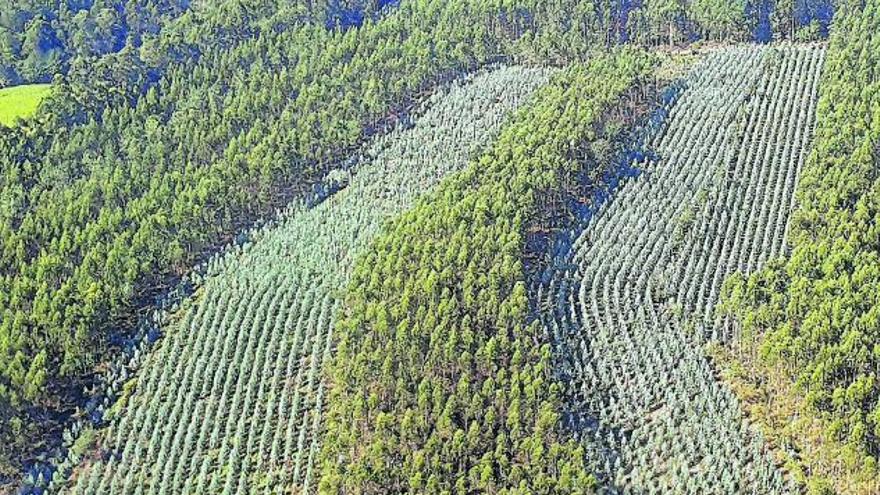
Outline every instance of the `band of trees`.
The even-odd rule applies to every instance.
[[[191,0],[57,0],[49,2],[33,0],[1,0],[0,5],[0,87],[27,83],[50,82],[55,74],[66,73],[76,60],[90,60],[124,50],[152,50],[163,26],[171,24],[191,7]],[[608,44],[628,40],[648,44],[705,39],[714,40],[729,39],[769,41],[773,37],[808,39],[826,34],[833,9],[832,0],[646,0],[642,2],[615,0],[595,0],[579,3],[576,9],[558,12],[586,26],[589,33],[603,33]],[[377,14],[384,6],[400,2],[385,0],[319,0],[288,2],[279,7],[274,0],[262,0],[247,3],[221,2],[208,7],[198,6],[193,8],[223,14],[228,28],[239,24],[244,18],[256,15],[265,19],[267,12],[284,13],[281,17],[290,17],[290,12],[297,12],[296,17],[329,27],[360,25]]]
[[[880,19],[880,1],[852,2],[853,13],[838,16],[830,45],[820,91],[818,125],[812,151],[798,184],[797,203],[788,234],[791,254],[747,278],[734,276],[725,286],[726,309],[737,317],[743,328],[743,341],[756,352],[742,354],[741,359],[755,359],[768,368],[778,370],[790,379],[794,393],[804,395],[808,413],[821,418],[827,427],[822,435],[844,446],[843,464],[849,469],[875,471],[880,453],[880,339],[880,235],[880,178],[877,171],[880,160]],[[821,470],[817,464],[813,475],[840,475]]]
[[[118,51],[128,44],[139,47],[144,38],[158,33],[163,22],[181,13],[187,6],[189,0],[58,0],[50,2],[35,0],[1,0],[0,5],[0,87],[25,83],[50,82],[55,74],[65,72],[71,60],[78,57],[97,57]]]
[[[273,0],[260,0],[243,3],[223,1],[191,7],[192,0],[1,0],[0,5],[0,87],[24,83],[51,82],[55,74],[64,73],[75,63],[92,62],[96,58],[126,50],[153,50],[162,29],[172,24],[186,29],[179,34],[193,34],[195,26],[175,20],[193,8],[200,13],[196,16],[189,15],[189,19],[204,21],[206,16],[214,19],[220,24],[238,31],[248,17],[296,18],[329,27],[359,25],[368,17],[374,17],[390,1],[386,0],[320,0],[285,2],[282,6]]]
[[[582,164],[574,160],[578,150],[603,137],[599,131],[603,113],[630,88],[640,84],[651,74],[652,60],[640,52],[626,51],[569,68],[538,95],[535,104],[521,113],[483,156],[391,224],[357,265],[348,297],[346,318],[337,326],[339,344],[331,365],[325,436],[321,458],[320,493],[385,493],[390,492],[585,493],[592,485],[580,446],[559,436],[560,390],[552,375],[549,336],[538,322],[530,323],[523,259],[526,230],[543,194],[572,180]]]

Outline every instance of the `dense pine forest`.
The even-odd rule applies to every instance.
[[[0,1],[0,493],[879,493],[880,401],[876,299],[875,181],[880,155],[880,4],[874,0],[126,0]]]

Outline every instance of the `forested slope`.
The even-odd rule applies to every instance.
[[[173,283],[244,228],[295,200],[316,201],[324,196],[324,175],[353,162],[365,141],[407,120],[407,113],[439,84],[499,60],[536,64],[560,64],[584,58],[592,48],[629,42],[655,46],[697,40],[750,40],[761,25],[788,38],[820,16],[827,2],[781,3],[774,8],[743,1],[644,2],[551,0],[339,1],[222,0],[215,2],[63,0],[0,3],[0,84],[55,79],[52,94],[25,126],[0,131],[0,467],[23,466],[83,399],[81,391],[95,384],[96,370],[117,351],[131,352],[141,344],[129,332],[139,317]]]
[[[78,383],[108,351],[109,335],[122,334],[166,280],[180,274],[240,228],[296,197],[304,197],[327,170],[401,113],[439,81],[505,56],[527,61],[576,59],[595,44],[617,39],[619,11],[603,3],[598,10],[579,1],[520,2],[511,6],[494,2],[404,2],[399,8],[351,29],[329,29],[294,5],[267,1],[248,5],[232,1],[186,11],[140,47],[73,64],[35,119],[23,128],[0,130],[0,239],[0,374],[0,414],[3,418],[4,456],[19,457],[26,441],[47,412],[77,398]]]
[[[198,11],[179,20],[200,27],[192,32],[170,25],[159,42],[170,59],[152,63],[139,54],[124,52],[85,71],[75,71],[45,106],[52,109],[25,128],[0,131],[0,195],[3,199],[0,214],[0,315],[0,409],[6,426],[17,426],[16,439],[33,423],[8,421],[17,405],[57,397],[57,390],[43,386],[61,377],[78,377],[89,371],[108,344],[107,333],[130,326],[134,311],[167,276],[181,273],[235,230],[292,198],[310,193],[309,187],[338,160],[352,151],[394,111],[405,112],[409,102],[446,77],[477,67],[504,54],[535,58],[551,54],[556,58],[587,50],[584,25],[558,24],[552,13],[560,12],[563,4],[538,2],[506,7],[489,2],[409,2],[375,22],[368,20],[360,29],[329,30],[323,25],[297,23],[294,10],[248,12],[203,23],[190,20]],[[219,22],[238,19],[228,28]],[[150,77],[165,74],[154,84]],[[185,33],[176,46],[170,42]]]
[[[360,25],[365,19],[375,17],[384,6],[397,2],[385,0],[319,0],[283,2],[272,0],[252,0],[245,3],[226,0],[204,2],[185,0],[2,0],[0,4],[0,87],[26,83],[51,82],[55,76],[67,73],[72,66],[91,65],[99,58],[123,51],[142,52],[145,57],[168,57],[169,44],[162,46],[160,34],[163,28],[170,27],[176,32],[175,46],[184,35],[189,42],[207,33],[216,34],[215,26],[231,31],[241,31],[247,17],[267,24],[271,19],[319,24],[329,27]],[[189,18],[182,21],[178,19],[182,14]]]
[[[349,185],[315,207],[293,206],[279,221],[257,233],[255,240],[225,256],[211,259],[209,272],[196,300],[180,314],[180,321],[164,325],[169,334],[140,368],[135,362],[120,365],[139,374],[119,403],[105,411],[112,423],[88,449],[72,456],[73,464],[80,463],[69,486],[72,493],[126,493],[158,490],[191,493],[255,493],[283,489],[309,491],[315,480],[313,464],[321,438],[324,364],[329,360],[338,313],[338,295],[350,279],[353,262],[381,230],[383,222],[410,206],[418,195],[468,163],[470,156],[491,141],[505,122],[507,113],[523,104],[550,77],[547,69],[499,68],[444,89],[428,101],[410,126],[378,139],[370,146],[366,157],[353,168]],[[92,459],[92,453],[102,454],[99,463]]]
[[[706,342],[725,339],[724,326],[715,321],[714,312],[724,276],[738,269],[749,270],[761,265],[774,253],[780,253],[797,175],[809,147],[824,51],[821,47],[739,47],[714,50],[673,88],[677,89],[622,163],[623,182],[606,203],[584,215],[572,232],[562,238],[552,266],[537,291],[547,326],[552,329],[559,368],[565,387],[565,409],[572,428],[586,445],[591,467],[607,490],[624,493],[667,494],[796,493],[775,464],[761,436],[744,422],[736,397],[718,381],[703,349]]]
[[[127,45],[139,47],[144,38],[157,34],[165,22],[177,16],[188,7],[190,0],[57,0],[49,1],[23,0],[2,0],[0,4],[0,88],[24,83],[51,82],[55,75],[64,73],[73,59],[98,57],[120,51]]]
[[[800,181],[789,236],[790,252],[783,258],[747,278],[740,276],[729,281],[726,290],[728,311],[735,316],[743,331],[736,353],[735,377],[745,386],[742,394],[766,398],[767,407],[751,408],[779,442],[800,477],[810,480],[815,490],[833,488],[842,493],[876,493],[880,429],[880,299],[880,230],[880,180],[877,175],[880,157],[880,1],[853,2],[853,10],[838,19],[831,41],[821,88],[815,144]]]
[[[357,265],[345,301],[345,317],[337,326],[338,347],[330,365],[326,431],[321,454],[320,493],[456,492],[515,493],[587,493],[594,483],[585,466],[583,449],[560,434],[560,388],[553,373],[549,335],[531,318],[523,263],[529,231],[564,188],[576,188],[579,175],[607,165],[597,152],[622,129],[606,118],[626,93],[635,98],[651,79],[652,59],[639,52],[625,51],[566,69],[501,135],[486,153],[388,226]]]
[[[164,27],[175,24],[186,27],[177,33],[190,38],[194,31],[208,32],[205,28],[176,22],[176,18],[191,9],[200,13],[192,18],[213,18],[220,25],[237,30],[243,17],[266,20],[273,15],[278,19],[289,18],[292,11],[299,20],[334,27],[356,26],[377,15],[383,8],[400,0],[311,0],[279,3],[275,0],[251,0],[247,2],[174,0],[3,0],[0,4],[0,87],[26,83],[51,82],[55,74],[65,74],[74,65],[93,62],[98,58],[125,50],[149,52],[151,56],[165,56],[165,47],[157,49],[158,35]],[[826,31],[833,9],[831,0],[791,1],[704,0],[684,1],[656,0],[638,2],[603,0],[582,3],[579,9],[567,12],[571,19],[586,18],[592,33],[605,33],[605,40],[629,40],[650,44],[699,39],[721,40],[758,38],[765,42],[774,35],[790,38],[816,37]]]

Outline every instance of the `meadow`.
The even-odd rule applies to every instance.
[[[42,101],[51,91],[51,84],[31,84],[0,89],[0,124],[7,126],[11,126],[15,123],[16,119],[29,117],[34,114]]]

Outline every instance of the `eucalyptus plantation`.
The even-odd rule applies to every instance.
[[[566,385],[571,427],[586,442],[595,471],[612,491],[626,493],[783,493],[794,491],[776,465],[761,436],[744,423],[736,397],[718,381],[704,351],[705,343],[730,339],[730,326],[714,312],[724,277],[736,271],[752,271],[783,251],[795,184],[807,153],[813,127],[819,78],[825,53],[823,46],[784,46],[772,47],[734,47],[712,53],[680,83],[680,93],[663,110],[667,120],[644,134],[642,160],[630,164],[638,171],[579,227],[571,250],[557,260],[540,288],[544,321],[556,341],[561,375]]]

